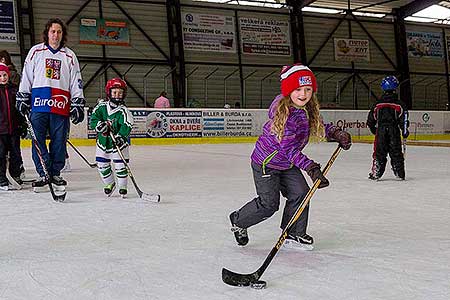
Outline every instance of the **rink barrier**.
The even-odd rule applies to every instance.
[[[196,109],[178,108],[162,110],[150,108],[129,108],[134,118],[134,124],[131,132],[132,144],[137,145],[205,144],[222,143],[254,143],[262,131],[263,124],[268,120],[267,109]],[[409,130],[410,134],[407,143],[425,145],[441,143],[445,145],[446,141],[450,141],[450,112],[444,111],[410,111],[409,119],[411,123]],[[325,110],[321,111],[324,122],[336,125],[351,134],[354,142],[370,143],[374,137],[367,128],[366,122],[368,110]],[[76,125],[71,125],[70,139],[76,146],[91,146],[95,145],[96,132],[88,128],[90,116],[86,108],[87,117],[80,123]],[[23,140],[22,147],[30,147],[29,142]]]
[[[129,108],[134,117],[134,122],[131,138],[223,138],[256,137],[261,134],[263,124],[268,120],[267,110],[263,109],[178,109],[156,110],[152,108]],[[409,129],[411,136],[418,137],[424,135],[441,135],[450,134],[450,111],[410,111],[409,119],[411,124]],[[325,110],[321,111],[324,122],[336,125],[361,139],[372,135],[366,125],[368,110]],[[96,133],[88,128],[89,115],[80,124],[71,125],[70,138],[90,138],[95,139]]]
[[[131,145],[168,145],[191,144],[222,144],[245,143],[255,143],[258,137],[221,137],[219,138],[141,138],[135,138],[131,139]],[[419,136],[416,136],[407,140],[407,145],[450,147],[450,135],[423,135]],[[70,138],[71,142],[76,146],[95,146],[97,140],[91,139],[74,139]],[[352,136],[353,143],[373,143],[374,136]],[[31,140],[25,139],[21,141],[21,148],[27,148],[31,147]]]

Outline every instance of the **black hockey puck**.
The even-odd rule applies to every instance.
[[[262,289],[266,288],[267,283],[265,282],[267,281],[257,280],[259,281],[252,282],[250,285],[251,288],[256,289]]]

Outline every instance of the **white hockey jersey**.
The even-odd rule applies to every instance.
[[[19,88],[19,93],[24,93],[31,94],[31,110],[34,112],[46,112],[53,113],[69,117],[71,101],[77,98],[84,99],[83,86],[79,64],[75,53],[70,49],[66,47],[62,47],[56,50],[49,48],[46,44],[42,43],[34,46],[30,49],[25,61],[21,82]]]

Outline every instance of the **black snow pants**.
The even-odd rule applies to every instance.
[[[386,165],[387,161],[387,155],[389,154],[391,161],[391,165],[393,170],[395,174],[402,174],[404,178],[404,159],[402,151],[401,136],[400,130],[398,126],[392,125],[380,125],[377,129],[376,135],[374,143],[373,160],[379,162],[380,168],[377,172],[380,178],[382,176],[385,170]]]
[[[272,216],[279,209],[280,203],[280,192],[287,200],[284,209],[280,227],[283,231],[286,226],[309,190],[309,187],[300,169],[295,166],[287,170],[279,170],[271,169],[266,167],[264,177],[261,165],[251,163],[256,190],[258,196],[246,204],[237,211],[237,216],[234,222],[238,227],[247,228],[256,224]],[[308,221],[309,204],[304,210],[295,224],[289,229],[289,234],[300,236],[306,232]]]
[[[9,153],[9,172],[12,177],[16,177],[20,176],[21,168],[23,162],[22,161],[20,146],[20,135],[1,134],[0,137],[0,181],[6,180],[6,158]]]

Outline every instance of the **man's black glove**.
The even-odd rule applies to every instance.
[[[31,108],[31,104],[30,106],[31,100],[31,94],[29,93],[16,92],[16,107],[19,112],[24,116],[29,116]]]
[[[71,100],[70,117],[71,119],[73,124],[77,124],[83,121],[84,119],[84,111],[85,99],[83,98],[74,98]]]
[[[325,177],[320,169],[320,165],[314,162],[308,166],[305,170],[312,180],[314,182],[318,179],[322,180],[321,181],[318,187],[319,189],[322,188],[329,186],[329,182],[327,178],[325,178]]]

